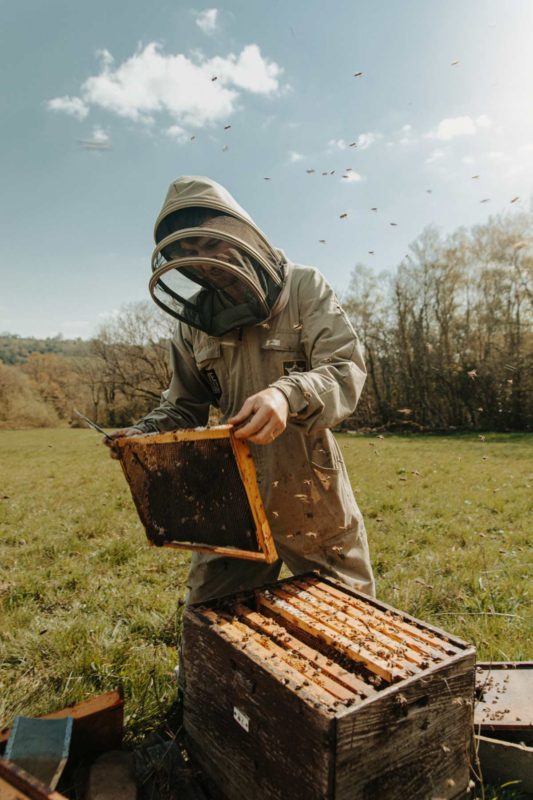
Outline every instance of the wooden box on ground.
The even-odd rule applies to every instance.
[[[476,695],[475,718],[476,732],[489,738],[502,739],[511,742],[523,743],[533,748],[533,661],[527,662],[478,662],[476,668]]]
[[[479,768],[484,781],[497,785],[511,781],[514,789],[533,793],[533,662],[478,662],[476,669],[476,701],[474,717],[479,764]]]
[[[467,790],[472,745],[475,649],[462,641],[332,580],[313,574],[283,580],[264,588],[188,608],[184,617],[185,727],[189,749],[230,800],[264,800],[272,798],[299,800],[404,800],[462,798]]]

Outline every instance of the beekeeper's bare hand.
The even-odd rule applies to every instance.
[[[115,446],[113,440],[118,438],[143,435],[143,432],[139,428],[133,427],[125,427],[127,428],[118,429],[111,433],[101,441],[110,449],[111,458],[120,459],[120,452]]]
[[[274,387],[270,387],[247,398],[239,412],[235,416],[228,420],[229,424],[238,425],[245,423],[235,431],[236,438],[247,439],[256,444],[264,445],[272,443],[286,428],[289,409],[288,402],[282,391]]]

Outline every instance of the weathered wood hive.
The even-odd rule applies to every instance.
[[[229,800],[301,799],[378,800],[466,797],[473,732],[473,706],[475,671],[475,649],[464,642],[331,579],[314,573],[281,581],[261,589],[190,607],[184,616],[184,654],[185,684],[184,723],[190,750]]]

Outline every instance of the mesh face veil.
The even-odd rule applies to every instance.
[[[227,212],[214,208],[189,206],[160,215],[155,231],[156,245],[152,258],[152,276],[149,286],[154,301],[167,313],[212,336],[220,336],[229,331],[240,327],[259,324],[268,318],[283,285],[281,258],[255,226],[244,217],[234,216],[231,208]]]

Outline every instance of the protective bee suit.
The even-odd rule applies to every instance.
[[[220,407],[224,421],[236,415],[248,397],[268,387],[277,387],[287,399],[290,413],[286,429],[272,444],[260,446],[250,443],[263,502],[280,557],[295,574],[316,568],[368,594],[375,593],[364,522],[354,497],[340,449],[329,429],[353,413],[367,375],[357,338],[326,279],[315,269],[290,263],[281,251],[273,247],[252,220],[223,187],[204,177],[181,177],[171,185],[155,227],[156,246],[153,257],[150,290],[159,306],[180,320],[171,348],[173,375],[169,389],[163,393],[161,404],[136,424],[144,433],[207,425],[210,403]],[[276,580],[282,562],[267,566],[195,552],[188,580],[188,602],[196,602]],[[218,215],[191,228],[191,210],[209,208]],[[202,255],[190,257],[190,245],[197,240],[202,242]],[[226,242],[221,256],[220,242]]]

